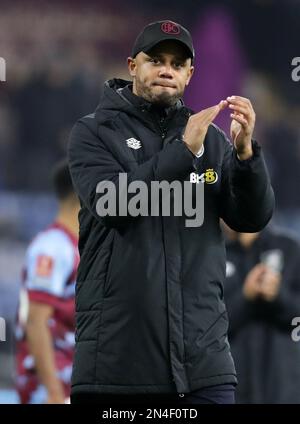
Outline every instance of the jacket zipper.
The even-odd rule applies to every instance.
[[[158,121],[158,125],[161,137],[163,141],[164,141],[164,140],[166,136],[167,129],[164,124],[165,124],[165,120],[164,118],[160,118]]]

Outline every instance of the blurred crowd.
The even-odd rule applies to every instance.
[[[1,160],[0,187],[4,190],[21,190],[38,191],[49,190],[49,167],[64,155],[69,132],[75,121],[81,116],[93,111],[98,103],[105,74],[110,73],[116,62],[116,57],[120,61],[124,55],[122,48],[130,36],[130,31],[119,13],[107,12],[95,4],[96,8],[76,8],[65,5],[51,5],[45,2],[43,8],[21,3],[1,8],[0,25],[0,51],[7,64],[7,82],[1,85],[0,106],[1,115],[0,128],[0,154]]]

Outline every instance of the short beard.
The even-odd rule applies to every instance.
[[[151,100],[147,100],[149,101],[154,105],[156,106],[165,108],[170,107],[175,105],[181,96],[178,94],[171,96],[168,93],[164,92],[157,96],[153,96],[152,92],[152,98]]]
[[[143,98],[147,101],[158,107],[163,108],[167,108],[175,105],[180,98],[182,97],[183,93],[178,92],[173,95],[170,95],[170,94],[166,92],[162,92],[160,95],[156,95],[152,92],[150,88],[146,87],[141,84],[136,79],[136,89],[138,96]]]

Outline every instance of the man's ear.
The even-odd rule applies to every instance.
[[[136,60],[134,58],[130,57],[127,58],[128,69],[131,76],[134,77],[136,76]]]
[[[191,66],[189,70],[189,74],[186,82],[186,86],[188,86],[194,72],[194,66]]]

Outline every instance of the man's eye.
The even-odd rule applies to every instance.
[[[155,58],[150,58],[150,62],[156,64],[160,63],[159,62],[159,59]]]
[[[184,66],[185,65],[181,62],[178,62],[174,64],[175,68],[180,68]]]

